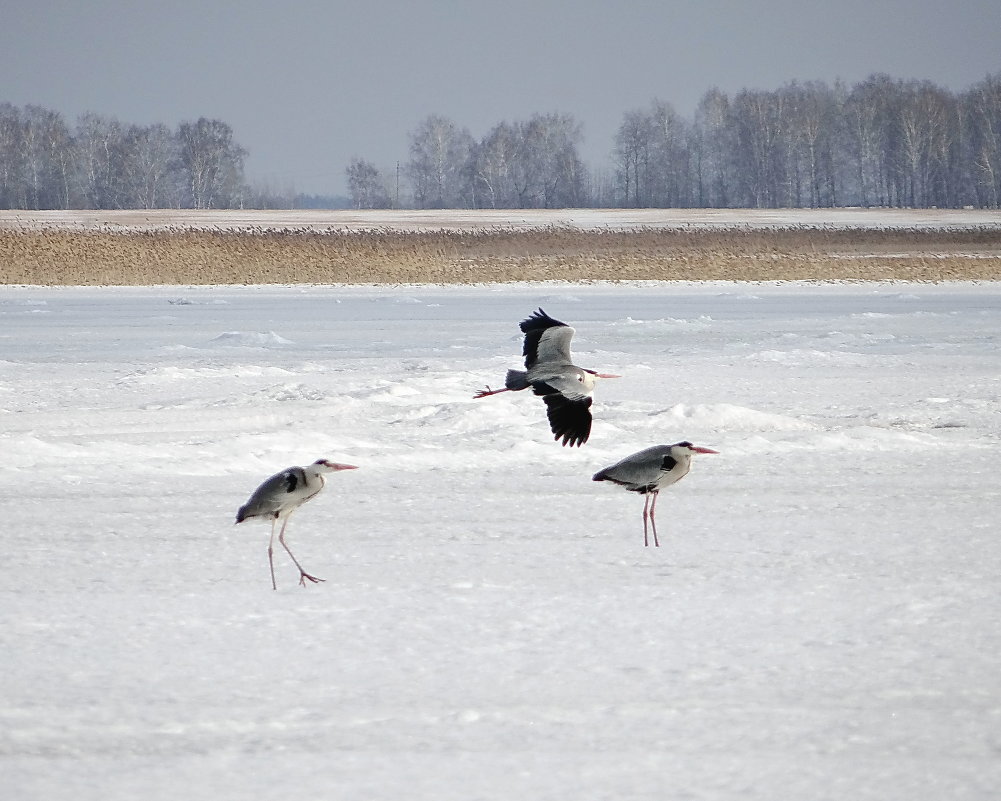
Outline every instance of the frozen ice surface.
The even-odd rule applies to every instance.
[[[0,288],[0,481],[5,557],[0,588],[0,771],[5,799],[336,799],[991,799],[1001,786],[1001,525],[1001,288],[997,285],[543,284],[471,287]],[[624,376],[598,385],[592,441],[575,450],[553,443],[540,401],[522,392],[473,401],[472,393],[520,364],[519,322],[538,305],[575,326],[577,363]],[[292,516],[289,539],[302,565],[327,583],[300,589],[294,565],[277,551],[278,592],[270,590],[266,524],[233,525],[235,511],[261,480],[279,469],[323,456],[362,468],[330,476],[327,491]],[[590,480],[592,472],[642,447],[684,439],[717,449],[659,499],[661,549],[642,546],[641,498]]]

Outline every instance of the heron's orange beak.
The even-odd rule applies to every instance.
[[[338,463],[332,463],[332,468],[336,471],[343,470],[358,469],[358,466],[348,464]]]
[[[702,447],[692,447],[691,450],[697,453],[708,454],[719,454],[719,452],[708,448]]]
[[[623,376],[617,374],[613,374],[595,373],[596,377],[599,377],[605,379],[610,379],[619,378]]]

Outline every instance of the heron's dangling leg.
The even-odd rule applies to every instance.
[[[508,388],[501,389],[491,390],[488,385],[484,390],[480,390],[475,393],[473,397],[477,399],[501,393],[507,391],[512,391]]]
[[[300,572],[300,586],[305,586],[305,580],[307,579],[314,583],[320,582],[325,580],[313,576],[305,572],[295,557],[286,543],[284,538],[286,525],[291,515],[291,512],[285,519],[279,535],[279,541],[286,550]]]

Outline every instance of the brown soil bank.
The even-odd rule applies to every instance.
[[[563,226],[522,230],[328,231],[284,229],[228,230],[163,229],[132,231],[41,229],[0,229],[0,284],[83,285],[358,283],[470,283],[557,280],[722,280],[745,281],[786,280],[1001,280],[1001,231],[998,227],[863,230],[792,228],[756,230],[585,230]]]

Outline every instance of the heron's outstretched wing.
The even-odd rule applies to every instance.
[[[547,413],[553,434],[557,440],[563,438],[563,445],[580,445],[587,441],[591,430],[592,418],[590,410],[592,399],[590,391],[579,378],[584,372],[576,368],[554,372],[531,384],[534,394],[542,397],[547,406]]]
[[[525,336],[523,350],[526,368],[531,369],[536,363],[562,363],[571,364],[570,343],[575,330],[567,324],[550,317],[541,308],[519,324]]]
[[[592,424],[592,416],[590,410],[592,397],[581,395],[571,399],[560,393],[543,395],[552,432],[556,440],[562,439],[563,446],[580,446],[588,440]]]

